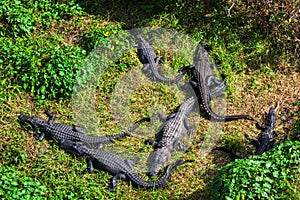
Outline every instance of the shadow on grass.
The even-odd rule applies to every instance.
[[[93,0],[89,0],[85,1],[78,1],[79,5],[87,12],[93,15],[98,16],[106,20],[119,22],[123,23],[125,29],[129,29],[136,28],[141,26],[145,26],[146,23],[151,21],[153,17],[162,13],[169,4],[175,4],[175,1],[168,0],[162,1],[151,0],[149,1],[141,1],[135,0],[131,1],[113,0],[99,0],[101,1]]]
[[[265,66],[270,66],[271,69],[275,71],[279,70],[278,65],[282,59],[286,59],[297,66],[297,52],[294,51],[296,46],[292,41],[282,41],[283,35],[273,33],[271,29],[266,29],[259,25],[265,19],[258,19],[253,17],[253,10],[238,10],[233,5],[230,16],[228,16],[228,10],[232,5],[224,1],[181,1],[178,6],[175,1],[166,0],[164,1],[122,1],[120,0],[106,1],[87,0],[89,1],[79,1],[79,5],[87,12],[109,21],[114,21],[123,23],[123,28],[128,29],[150,26],[152,20],[157,19],[167,21],[166,25],[160,24],[158,26],[168,26],[168,20],[177,20],[178,28],[191,35],[198,40],[203,40],[215,47],[224,46],[227,54],[233,54],[239,51],[242,56],[241,60],[234,61],[230,63],[233,70],[237,72],[243,70],[258,70]],[[241,67],[241,63],[245,63],[247,67]],[[233,56],[230,60],[237,60]],[[167,14],[162,16],[163,13]]]

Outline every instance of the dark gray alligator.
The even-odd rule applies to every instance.
[[[183,74],[178,75],[174,78],[167,78],[161,75],[158,70],[158,65],[163,59],[157,57],[153,49],[150,45],[148,41],[145,40],[141,34],[137,34],[136,36],[135,34],[136,44],[133,46],[137,48],[137,54],[140,61],[143,65],[142,71],[145,74],[151,79],[158,82],[168,84],[177,84],[183,76]]]
[[[274,147],[275,143],[275,139],[274,139],[278,134],[274,131],[276,122],[276,110],[278,109],[279,105],[277,104],[278,105],[274,108],[270,108],[269,112],[265,121],[265,126],[259,125],[258,121],[256,121],[256,128],[262,131],[261,132],[259,135],[258,139],[251,139],[249,135],[247,134],[245,134],[245,138],[249,140],[256,148],[256,150],[255,155],[259,155],[263,154],[266,151]]]
[[[67,152],[73,154],[79,158],[86,158],[87,166],[87,171],[91,174],[95,166],[96,170],[97,169],[106,171],[112,174],[113,176],[111,180],[110,186],[107,190],[113,191],[120,180],[125,180],[128,178],[133,182],[134,186],[138,187],[149,188],[158,187],[156,188],[164,187],[171,177],[171,173],[174,168],[184,163],[183,159],[175,162],[168,167],[166,171],[157,181],[151,182],[147,182],[141,179],[135,172],[133,168],[131,160],[125,160],[115,153],[102,151],[94,151],[85,146],[81,143],[67,140],[61,140],[60,142]]]
[[[155,141],[151,140],[146,141],[147,144],[154,144],[154,150],[150,154],[147,161],[148,165],[148,175],[151,176],[156,175],[161,168],[171,159],[171,154],[178,146],[181,151],[186,151],[186,148],[182,145],[181,141],[185,134],[191,135],[193,131],[193,127],[189,124],[188,119],[189,114],[194,110],[197,99],[196,97],[191,97],[180,105],[176,113],[174,113],[166,117],[165,115],[159,114],[154,117],[158,117],[164,122],[161,129],[158,133]]]
[[[140,123],[148,119],[143,119],[138,122],[131,128],[127,131],[112,135],[108,136],[94,136],[88,135],[84,132],[82,128],[76,126],[72,127],[64,124],[58,123],[54,123],[55,116],[51,114],[49,110],[46,110],[45,113],[48,117],[48,121],[44,120],[44,119],[32,116],[21,115],[18,117],[22,124],[26,124],[26,123],[30,124],[33,129],[39,133],[40,130],[41,134],[34,134],[34,137],[41,141],[43,140],[46,134],[58,140],[64,139],[68,140],[77,141],[83,142],[87,144],[92,145],[95,147],[100,148],[102,144],[106,143],[113,142],[113,139],[129,136],[129,132],[137,128]]]
[[[222,116],[217,114],[213,111],[211,107],[210,102],[212,98],[211,91],[211,87],[215,85],[215,93],[223,92],[224,84],[225,83],[218,80],[212,76],[212,64],[209,63],[208,58],[208,53],[205,47],[205,42],[200,42],[197,47],[194,56],[193,61],[193,65],[184,67],[178,70],[181,72],[187,71],[191,71],[191,75],[192,75],[190,83],[194,90],[198,98],[199,106],[202,107],[208,117],[209,117],[214,121],[229,121],[241,119],[255,120],[251,116],[247,115],[242,115]]]

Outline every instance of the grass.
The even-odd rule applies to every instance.
[[[16,119],[20,113],[46,117],[43,112],[47,107],[56,115],[57,121],[70,125],[79,123],[75,118],[71,97],[73,90],[74,78],[85,57],[97,46],[103,44],[122,31],[128,29],[147,26],[151,28],[169,28],[189,36],[197,41],[204,40],[211,49],[210,54],[214,62],[220,63],[219,72],[224,75],[227,86],[227,114],[249,114],[262,122],[264,113],[278,102],[280,106],[277,116],[277,124],[276,129],[281,135],[276,139],[281,142],[287,139],[299,139],[299,95],[300,91],[299,74],[299,52],[290,50],[299,48],[299,43],[284,39],[280,32],[273,33],[270,29],[262,30],[254,26],[251,5],[248,12],[239,4],[234,5],[230,18],[225,11],[232,5],[230,1],[222,1],[218,4],[199,1],[180,2],[178,6],[172,1],[131,2],[127,4],[122,1],[86,1],[76,4],[72,1],[57,1],[44,0],[37,4],[31,1],[25,6],[22,0],[12,6],[12,1],[5,1],[0,14],[0,39],[6,43],[0,48],[3,53],[0,57],[0,127],[1,131],[0,146],[0,171],[7,176],[1,178],[0,197],[5,199],[28,199],[28,195],[41,199],[45,198],[60,199],[208,199],[212,196],[210,184],[217,173],[217,169],[232,161],[230,155],[215,149],[204,158],[200,158],[199,154],[210,123],[203,118],[195,117],[191,119],[197,128],[194,138],[189,142],[189,152],[177,155],[184,159],[193,159],[194,162],[186,163],[174,170],[171,180],[165,189],[137,189],[131,186],[130,182],[120,182],[114,193],[105,190],[111,177],[107,172],[96,171],[92,174],[81,174],[86,167],[84,160],[79,160],[67,154],[52,140],[36,141],[31,130],[22,128]],[[128,99],[128,110],[116,109],[112,104],[114,99],[127,98],[126,93],[114,93],[121,88],[120,82],[132,72],[140,72],[141,65],[136,56],[136,50],[131,50],[110,64],[98,79],[95,92],[96,124],[100,126],[103,133],[108,135],[124,130],[129,123],[162,110],[169,114],[183,101],[175,94],[173,89],[165,85],[149,83],[140,85]],[[143,124],[131,137],[106,148],[127,157],[129,154],[136,163],[136,170],[142,178],[148,180],[145,174],[147,155],[151,149],[143,144],[144,140],[154,136],[160,123]],[[227,122],[217,144],[241,155],[250,155],[254,149],[243,136],[246,131],[251,137],[256,137],[259,133],[250,121]],[[153,44],[158,56],[166,58],[164,73],[171,77],[173,70],[190,63],[192,54],[186,51],[178,55],[166,47],[162,48],[160,43]],[[294,170],[295,181],[291,183],[291,191],[287,190],[285,194],[299,194],[299,171]],[[295,33],[285,32],[289,38],[297,37]],[[14,9],[15,16],[11,15],[5,9]],[[7,191],[13,191],[15,195],[10,195]],[[120,44],[125,49],[127,44]],[[181,47],[186,50],[192,47]],[[88,123],[91,127],[96,125]]]

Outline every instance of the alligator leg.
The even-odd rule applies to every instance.
[[[207,77],[206,78],[206,82],[207,86],[212,86],[212,82],[213,83],[216,85],[220,85],[224,83],[224,81],[221,81],[217,79],[212,75],[211,75]]]
[[[42,141],[44,139],[45,135],[44,133],[39,134],[41,135],[37,134],[34,134],[34,137],[40,141]]]
[[[274,141],[270,143],[267,148],[268,149],[274,148],[276,145]]]
[[[36,124],[32,124],[32,127],[34,131],[38,132],[39,130],[38,126]]]
[[[163,122],[164,122],[174,117],[175,115],[174,113],[174,116],[172,115],[167,116],[161,113],[157,113],[159,114],[155,114],[155,115],[151,117],[151,121],[152,120],[159,118],[160,121]]]
[[[55,118],[55,116],[51,114],[51,112],[47,109],[46,108],[45,113],[48,117],[49,119],[48,118],[48,123],[52,124],[54,122]]]
[[[279,134],[275,131],[272,132],[274,136],[278,136]]]
[[[86,171],[87,169],[88,173],[92,173],[94,168],[93,169],[93,164],[91,159],[87,158],[86,159],[87,167]]]
[[[180,85],[177,87],[181,90],[187,90],[190,85],[192,88],[196,88],[198,84],[199,83],[197,83],[193,81],[189,81],[189,82],[182,85]]]
[[[187,131],[187,135],[189,136],[193,136],[194,134],[194,128],[189,129]]]
[[[151,73],[150,66],[150,64],[148,63],[146,64],[144,64],[142,68],[142,72],[145,74]]]
[[[249,135],[247,134],[245,134],[245,138],[251,142],[257,149],[260,147],[260,142],[259,141],[255,139],[251,139]]]
[[[78,126],[73,125],[75,126],[73,126],[73,131],[86,135],[86,133],[85,133],[83,128]]]
[[[267,127],[259,125],[259,123],[257,120],[255,123],[256,128],[262,131],[264,131]]]
[[[156,57],[155,59],[155,63],[156,62],[160,64],[164,64],[165,60],[163,57]]]
[[[127,165],[131,168],[133,168],[134,164],[135,165],[134,161],[133,161],[129,159],[126,159],[124,160]]]
[[[110,186],[109,188],[105,188],[110,191],[114,191],[115,188],[117,184],[120,180],[126,180],[126,175],[122,173],[119,173],[112,177],[111,181]]]
[[[190,65],[182,67],[177,71],[182,73],[183,72],[184,72],[192,70],[196,69],[195,68],[195,66],[193,65]]]
[[[156,145],[157,143],[157,141],[149,139],[145,141],[145,143],[147,146],[150,145]]]
[[[176,140],[173,144],[173,149],[174,149],[178,146],[181,151],[185,152],[187,149],[187,148],[183,146],[180,140]]]
[[[184,125],[187,130],[189,129],[193,129],[195,127],[191,125],[187,118],[184,118],[183,123],[184,121]]]
[[[194,130],[194,126],[191,125],[187,118],[186,118],[183,120],[184,124],[184,125],[187,130],[188,137],[189,136],[193,135]]]

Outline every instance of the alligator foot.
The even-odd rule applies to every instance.
[[[152,171],[150,173],[149,171],[146,175],[149,177],[152,177],[157,175],[159,173]]]
[[[144,142],[145,144],[145,145],[149,146],[150,145],[156,145],[157,142],[154,140],[149,139]]]
[[[46,134],[42,133],[39,135],[40,134],[36,134],[32,135],[35,136],[33,137],[39,140],[40,141],[42,141],[44,139],[45,135]]]
[[[195,68],[195,66],[193,65],[188,65],[190,66],[185,66],[180,68],[178,71],[178,72],[182,73],[186,73],[185,72]]]
[[[45,113],[48,117],[49,119],[48,118],[48,123],[53,123],[55,119],[55,116],[51,114],[50,110],[48,108],[47,110],[46,108]]]
[[[113,191],[114,191],[116,186],[118,182],[122,180],[126,180],[126,175],[122,173],[119,173],[112,177],[110,185],[110,187],[106,188],[107,190],[112,192]]]

